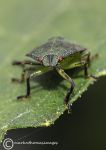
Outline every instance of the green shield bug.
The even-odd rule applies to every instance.
[[[21,83],[25,81],[26,81],[27,89],[26,94],[21,96],[18,96],[17,99],[20,99],[29,97],[31,95],[30,84],[30,79],[34,77],[35,76],[41,75],[43,73],[47,72],[52,69],[54,69],[66,80],[70,83],[70,87],[68,90],[64,99],[64,102],[67,107],[67,108],[70,112],[70,108],[69,101],[71,93],[72,93],[75,86],[74,82],[68,74],[66,74],[64,70],[79,67],[83,67],[84,71],[84,75],[87,77],[93,77],[94,79],[94,76],[88,74],[88,66],[91,60],[90,56],[90,52],[87,49],[80,46],[72,43],[62,37],[52,37],[45,43],[38,47],[33,49],[32,51],[25,55],[33,59],[33,61],[29,60],[21,61],[15,61],[11,64],[15,65],[19,65],[24,67],[22,74],[21,79],[18,79],[14,78],[11,80],[17,82]],[[35,71],[36,65],[40,66],[39,67],[38,71]],[[30,74],[30,70],[34,70],[31,72]],[[30,65],[30,67],[27,66]]]

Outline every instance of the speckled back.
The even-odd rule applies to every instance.
[[[66,57],[77,52],[85,51],[87,49],[85,48],[84,48],[76,44],[74,44],[70,42],[62,37],[53,37],[51,38],[45,43],[38,47],[33,49],[31,52],[26,55],[27,56],[32,58],[36,60],[36,59],[41,58],[41,59],[46,55],[53,54],[64,58],[65,57]]]

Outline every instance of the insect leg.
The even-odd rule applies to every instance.
[[[22,67],[26,65],[41,65],[38,63],[34,62],[30,60],[27,60],[23,61],[14,61],[13,60],[12,65],[15,65],[22,66]]]
[[[17,83],[23,83],[25,80],[25,75],[26,71],[24,70],[23,70],[21,75],[21,79],[16,78],[12,78],[11,81]]]
[[[57,72],[65,79],[69,82],[70,82],[71,86],[68,90],[64,100],[64,102],[67,107],[69,114],[71,110],[71,105],[69,105],[69,100],[70,96],[73,91],[75,86],[74,82],[64,71],[64,70],[58,67],[56,67]]]
[[[28,68],[23,68],[22,74],[21,75],[21,79],[16,78],[12,78],[11,81],[14,82],[19,83],[23,83],[25,81],[26,71],[34,71],[36,69],[33,67],[26,67]]]
[[[17,99],[19,99],[28,98],[31,94],[30,81],[30,79],[36,76],[38,76],[42,74],[43,73],[47,72],[48,70],[49,69],[45,68],[41,70],[39,70],[34,72],[29,75],[27,75],[26,80],[26,94],[21,96],[18,96]],[[29,69],[31,69],[30,67]],[[29,74],[29,73],[28,72],[28,74]]]
[[[12,77],[12,82],[21,83],[23,83],[25,81],[25,77],[26,71],[32,68],[30,66],[29,69],[27,69],[26,70],[25,65],[41,65],[37,63],[29,60],[24,60],[26,61],[14,61],[13,60],[12,65],[17,65],[22,67],[23,69],[21,76],[21,79],[13,78]]]
[[[30,77],[31,76],[27,77],[26,82],[27,91],[26,89],[26,95],[18,96],[17,99],[19,99],[28,98],[30,95]]]
[[[90,77],[94,79],[97,79],[97,77],[93,75],[88,73],[88,66],[89,66],[91,61],[90,54],[89,52],[87,56],[86,63],[84,65],[84,73],[85,77],[89,78]]]
[[[85,77],[89,77],[88,68],[88,63],[87,63],[85,64],[84,65],[84,73]]]

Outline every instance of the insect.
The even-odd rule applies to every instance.
[[[15,61],[11,64],[16,65],[23,66],[23,70],[22,72],[21,79],[13,78],[12,77],[12,81],[21,83],[25,81],[26,81],[26,86],[27,86],[25,95],[18,96],[17,99],[20,99],[27,98],[31,95],[30,80],[32,78],[35,76],[38,76],[53,69],[58,72],[60,76],[61,76],[70,83],[70,87],[67,92],[64,99],[64,103],[69,111],[70,111],[71,107],[69,104],[70,96],[74,90],[75,84],[73,80],[64,70],[73,68],[82,67],[83,67],[85,77],[93,77],[93,76],[88,74],[88,66],[91,60],[90,57],[90,53],[87,49],[80,46],[72,43],[62,37],[51,37],[47,42],[36,48],[35,48],[30,52],[25,55],[29,57],[34,60],[16,61]],[[36,72],[36,67],[37,65],[39,69]],[[30,70],[32,70],[31,74],[30,71]]]

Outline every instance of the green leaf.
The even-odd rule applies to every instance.
[[[78,1],[76,0],[52,0],[54,1],[46,0],[32,0],[28,1],[24,0],[8,0],[10,1],[1,0],[0,3],[0,67],[0,131],[0,140],[2,140],[6,131],[15,128],[23,128],[30,127],[47,126],[54,123],[55,120],[64,112],[65,108],[63,104],[63,100],[67,90],[70,85],[58,75],[54,72],[50,72],[43,75],[37,78],[31,83],[33,87],[32,93],[32,97],[28,100],[24,101],[17,101],[16,98],[19,95],[25,93],[25,84],[21,85],[13,84],[11,82],[11,76],[20,77],[21,69],[11,66],[12,59],[21,60],[25,59],[24,55],[28,52],[33,48],[39,45],[50,37],[54,36],[61,35],[74,42],[86,47],[91,50],[92,55],[96,53],[99,53],[99,58],[93,61],[89,70],[91,73],[99,77],[105,75],[106,75],[106,17],[105,19],[106,10],[105,8],[106,4],[105,0],[92,0],[87,1],[83,0]],[[83,75],[82,71],[73,75],[76,86],[74,94],[72,96],[71,101],[73,102],[78,99],[81,95],[94,80],[92,79],[87,79],[80,77],[74,78],[80,74]],[[69,75],[72,75],[71,71],[67,71]]]

